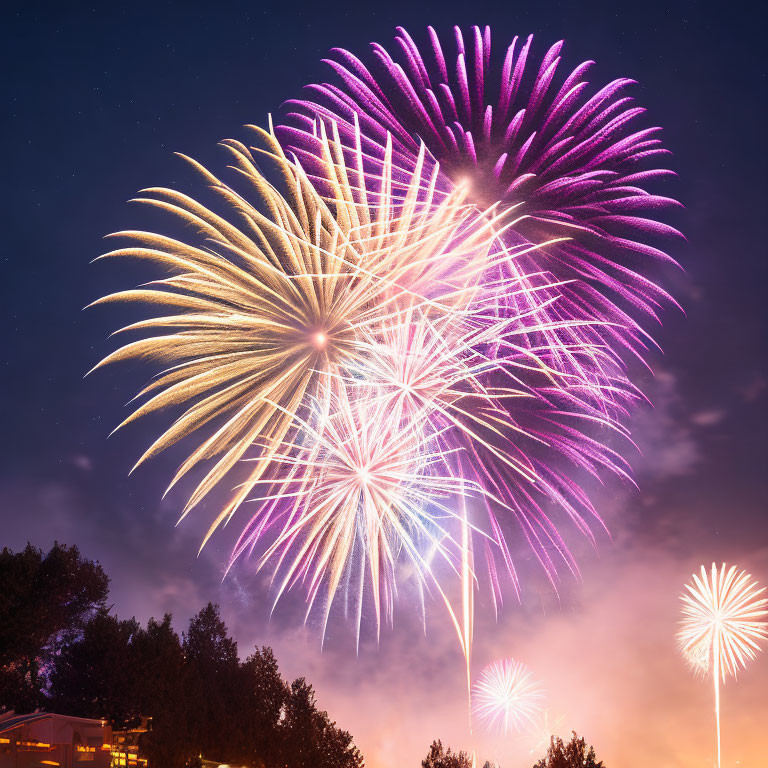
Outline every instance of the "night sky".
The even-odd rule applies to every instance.
[[[499,655],[517,655],[532,667],[549,692],[550,718],[587,735],[610,768],[640,768],[654,755],[661,766],[711,766],[712,730],[709,684],[689,674],[674,647],[679,592],[695,568],[712,560],[734,562],[768,584],[766,300],[765,80],[760,23],[746,4],[553,2],[409,2],[383,3],[234,3],[28,4],[3,11],[0,54],[4,60],[2,298],[4,324],[1,389],[0,546],[76,544],[111,575],[114,610],[124,618],[173,613],[178,630],[207,600],[218,602],[244,656],[254,644],[272,644],[286,676],[306,675],[317,686],[321,706],[354,734],[371,767],[416,766],[433,738],[468,747],[460,652],[439,604],[429,605],[426,638],[416,609],[403,600],[379,645],[367,636],[356,659],[352,628],[336,620],[322,652],[316,625],[303,626],[301,599],[290,599],[269,618],[267,586],[246,562],[221,582],[234,531],[225,531],[197,558],[198,543],[214,512],[215,498],[175,528],[185,489],[160,497],[182,454],[171,450],[128,477],[129,469],[165,421],[146,421],[106,439],[125,414],[125,404],[152,372],[132,364],[83,375],[116,345],[108,336],[128,314],[84,305],[111,291],[134,286],[146,276],[135,265],[88,263],[106,249],[101,237],[114,230],[152,226],[152,216],[125,202],[147,185],[180,185],[194,193],[193,181],[173,151],[184,152],[220,170],[224,162],[217,140],[243,136],[242,124],[264,122],[307,83],[328,76],[320,60],[334,45],[362,54],[371,40],[389,44],[398,24],[419,37],[427,23],[448,34],[451,25],[491,24],[496,46],[517,34],[535,33],[538,57],[555,40],[566,38],[565,67],[594,58],[593,84],[626,75],[640,81],[633,94],[663,132],[677,176],[664,190],[686,205],[673,221],[688,237],[671,252],[686,270],[659,273],[686,311],[669,310],[656,336],[664,348],[641,383],[653,404],[637,414],[632,428],[641,453],[632,457],[640,491],[611,480],[593,493],[614,538],[600,538],[598,554],[576,541],[584,580],[565,579],[559,602],[531,575],[522,606],[509,602],[497,624],[484,600],[478,606],[475,670]],[[768,652],[723,693],[724,765],[760,766],[768,743]],[[534,742],[483,743],[483,758],[509,755],[507,764],[524,765]]]

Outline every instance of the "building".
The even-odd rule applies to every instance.
[[[151,726],[151,718],[142,718],[139,727],[119,731],[115,730],[112,735],[112,748],[113,768],[146,768],[148,760],[139,756],[139,742],[141,735],[147,732]]]
[[[0,768],[36,768],[44,766],[63,768],[109,768],[112,764],[112,730],[103,720],[73,717],[45,712],[23,715],[17,715],[12,712],[0,716]]]

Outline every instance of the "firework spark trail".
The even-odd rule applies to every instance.
[[[482,672],[473,688],[472,700],[474,717],[488,730],[503,735],[520,730],[527,726],[535,727],[542,712],[544,700],[544,692],[525,665],[516,660],[510,658],[492,662]]]
[[[531,735],[536,739],[530,751],[531,755],[537,754],[541,751],[546,751],[551,742],[552,738],[557,735],[562,724],[565,719],[565,716],[556,717],[550,722],[549,710],[545,710],[540,724],[537,723],[536,727],[531,730]]]
[[[574,317],[560,310],[564,291],[572,280],[557,282],[535,264],[531,255],[570,239],[571,231],[563,228],[551,233],[551,237],[534,244],[518,236],[516,229],[525,216],[516,214],[520,205],[494,203],[484,210],[478,209],[476,215],[488,219],[481,227],[493,243],[492,250],[497,257],[487,263],[482,279],[486,312],[509,316],[534,312],[537,328],[530,324],[518,341],[548,360],[550,366],[579,379],[581,383],[580,391],[571,387],[571,396],[579,401],[579,405],[609,418],[625,414],[628,405],[641,397],[624,373],[622,364],[615,354],[598,336],[593,337],[588,334],[590,326],[620,326],[621,318],[588,317],[585,313]],[[359,168],[358,181],[364,188],[355,187],[355,192],[362,197],[380,194],[379,173],[362,171],[363,166],[379,169],[382,165],[398,169],[398,174],[406,173],[402,166],[412,165],[414,158],[401,159],[401,166],[393,164],[391,136],[384,147],[378,147],[383,156],[365,154],[358,119],[354,116],[353,123],[342,136],[333,121],[327,131],[325,121],[313,124],[311,134],[305,135],[315,155],[298,148],[297,153],[307,165],[316,168],[310,176],[320,191],[331,197],[336,194],[338,181],[332,174],[346,182],[346,167]],[[416,162],[419,169],[430,168],[436,197],[445,189],[455,189],[433,158],[424,156],[425,147],[422,143]],[[329,129],[334,135],[334,152],[329,151],[327,135]],[[395,178],[386,193],[398,194]],[[498,354],[500,344],[496,341],[491,348]],[[344,144],[345,139],[355,144],[353,150]],[[584,358],[584,351],[592,349],[593,354]],[[470,284],[474,286],[478,278],[475,273]],[[458,186],[469,189],[464,179]],[[459,294],[466,295],[469,286]]]
[[[252,550],[268,529],[272,529],[272,541],[260,558],[261,566],[271,565],[280,576],[275,602],[288,587],[300,581],[308,582],[309,600],[308,615],[321,587],[325,583],[324,622],[328,620],[331,604],[341,584],[358,583],[356,590],[344,589],[346,602],[354,590],[358,637],[366,568],[379,627],[383,613],[391,617],[396,589],[396,570],[402,554],[422,584],[438,586],[424,552],[429,549],[454,567],[461,556],[450,535],[450,521],[461,517],[448,500],[469,493],[483,493],[481,488],[442,471],[447,456],[425,424],[416,419],[406,424],[384,402],[352,393],[344,386],[333,385],[330,410],[314,420],[300,423],[300,444],[286,447],[287,453],[274,455],[273,460],[299,472],[288,472],[282,480],[267,483],[270,495],[248,499],[266,505],[245,528],[233,552],[232,562],[246,550]]]
[[[235,548],[230,565],[243,553],[251,552],[265,535],[275,535],[275,528],[282,530],[261,559],[262,566],[276,559],[278,570],[291,546],[302,552],[285,569],[278,593],[299,581],[297,574],[306,575],[313,557],[319,563],[310,581],[310,609],[317,596],[321,580],[326,580],[324,623],[339,585],[346,603],[356,591],[356,623],[359,638],[364,578],[350,576],[350,569],[371,562],[370,591],[374,597],[377,627],[383,612],[390,618],[395,585],[395,553],[402,549],[427,587],[436,580],[415,553],[421,549],[408,538],[412,526],[390,526],[401,546],[367,536],[328,534],[338,526],[360,526],[369,531],[371,519],[407,518],[405,504],[390,505],[401,488],[395,484],[363,501],[345,473],[326,470],[344,450],[355,448],[355,457],[348,460],[348,466],[377,467],[383,462],[381,454],[393,439],[395,445],[407,443],[415,430],[425,455],[443,471],[442,483],[451,482],[455,505],[461,510],[448,516],[455,524],[442,528],[440,535],[453,540],[462,587],[462,609],[457,613],[437,584],[450,613],[467,661],[468,684],[472,629],[472,602],[475,577],[472,538],[480,536],[492,552],[502,546],[513,576],[514,571],[493,507],[517,514],[514,497],[491,494],[483,470],[469,459],[468,441],[492,453],[519,482],[531,484],[537,480],[534,467],[513,437],[532,439],[512,419],[508,411],[499,407],[496,400],[503,397],[532,398],[517,379],[509,380],[518,387],[487,387],[482,378],[497,369],[554,376],[528,349],[520,351],[520,359],[490,360],[474,350],[490,339],[502,339],[516,331],[519,318],[494,318],[477,325],[471,303],[467,308],[446,313],[432,320],[420,309],[409,307],[374,330],[367,329],[360,344],[365,353],[353,364],[340,366],[343,374],[327,373],[328,386],[341,387],[334,406],[314,420],[318,426],[302,422],[301,459],[291,453],[273,458],[291,468],[265,498],[250,499],[260,504]],[[465,497],[485,499],[491,525],[469,519]],[[334,498],[321,526],[309,524],[327,498]],[[423,493],[420,499],[424,517],[434,513],[434,494]],[[442,546],[419,530],[421,542],[443,555]],[[546,553],[536,551],[541,563],[547,565]],[[536,519],[528,525],[534,530],[541,525]],[[384,552],[386,568],[377,564]],[[329,458],[328,441],[335,446]],[[360,439],[373,430],[376,436]],[[430,487],[440,491],[439,481]]]
[[[759,642],[768,638],[768,622],[761,617],[768,616],[768,599],[760,596],[766,591],[752,580],[749,574],[732,566],[727,571],[724,563],[719,570],[713,562],[709,575],[702,565],[701,575],[693,574],[693,583],[685,585],[687,592],[680,597],[683,602],[681,629],[677,636],[681,654],[693,668],[703,673],[712,672],[715,701],[717,758],[718,768],[721,764],[720,727],[720,682],[725,683],[727,676],[736,677],[738,670],[746,668],[747,662],[754,659],[760,650]]]

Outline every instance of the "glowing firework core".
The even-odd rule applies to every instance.
[[[327,337],[325,333],[321,332],[316,332],[313,337],[314,344],[320,349],[324,348],[327,342]]]

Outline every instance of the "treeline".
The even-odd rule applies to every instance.
[[[565,743],[560,737],[552,736],[547,753],[532,768],[605,768],[603,761],[597,761],[594,748],[587,745],[586,741],[573,732],[571,740]],[[450,748],[445,748],[440,740],[436,740],[431,745],[427,755],[421,764],[423,768],[473,768],[472,760],[466,751],[453,752]],[[485,761],[483,768],[498,768],[491,763]]]
[[[288,684],[282,677],[271,649],[263,646],[241,662],[236,642],[230,637],[216,605],[209,604],[193,617],[181,637],[173,630],[170,614],[143,627],[133,619],[120,620],[106,606],[109,581],[99,565],[81,557],[76,547],[55,546],[48,554],[29,546],[18,554],[4,548],[0,556],[0,710],[31,711],[43,709],[84,717],[105,718],[117,729],[137,726],[142,717],[152,717],[152,729],[141,736],[140,749],[156,768],[182,768],[193,764],[198,755],[225,762],[263,768],[361,768],[364,762],[349,733],[338,728],[316,704],[313,688],[303,677]]]

